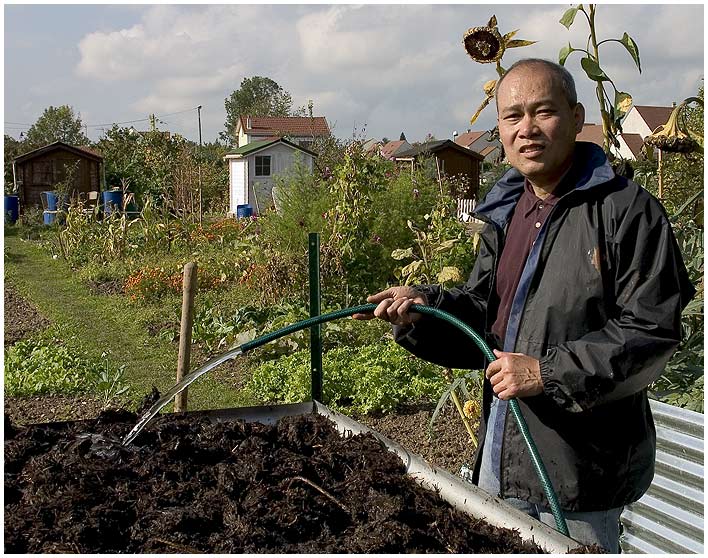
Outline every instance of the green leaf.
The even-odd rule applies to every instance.
[[[567,10],[563,15],[559,22],[563,25],[569,30],[572,25],[577,13],[580,7],[575,7]]]
[[[423,266],[424,262],[421,260],[416,260],[405,266],[401,271],[403,275],[409,275],[416,272]]]
[[[639,52],[639,48],[635,41],[625,32],[621,40],[620,41],[625,47],[632,57],[634,61],[637,66],[640,73],[641,73],[641,66]]]
[[[567,58],[574,50],[570,43],[569,42],[567,46],[562,48],[559,53],[559,60],[558,62],[562,67],[565,63]]]
[[[600,82],[603,81],[610,81],[609,77],[607,76],[596,61],[588,57],[584,57],[581,61],[581,65],[583,69],[591,80]]]
[[[414,258],[413,249],[410,247],[406,249],[396,249],[392,252],[391,257],[396,260],[401,260],[407,258]]]
[[[442,242],[434,249],[435,253],[445,252],[446,251],[453,247],[458,241],[458,239],[449,239]]]

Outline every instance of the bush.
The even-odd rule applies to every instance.
[[[446,389],[447,381],[439,372],[440,368],[416,358],[395,344],[381,342],[358,347],[339,347],[323,354],[323,401],[334,409],[363,414],[374,412],[391,412],[400,404],[407,401],[436,401]],[[293,355],[261,364],[255,371],[247,387],[254,397],[265,402],[293,403],[309,399],[311,387],[309,351],[300,351]]]

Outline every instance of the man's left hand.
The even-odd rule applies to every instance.
[[[539,360],[521,353],[512,353],[493,350],[497,360],[490,363],[485,373],[486,377],[490,380],[494,392],[499,399],[506,400],[514,398],[540,395],[543,391],[543,385],[540,370]]]

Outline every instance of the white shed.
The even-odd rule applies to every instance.
[[[253,209],[253,214],[258,214],[266,210],[274,204],[273,194],[274,176],[286,174],[293,169],[298,162],[311,172],[316,154],[283,138],[272,138],[261,141],[251,142],[228,153],[224,158],[229,164],[229,214],[236,217],[238,205],[250,205]]]

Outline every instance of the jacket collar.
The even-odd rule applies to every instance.
[[[503,229],[524,189],[524,178],[518,170],[512,168],[496,183],[475,210],[474,215],[486,221],[492,221]],[[616,176],[604,151],[594,143],[586,142],[576,142],[574,156],[574,163],[566,178],[572,178],[576,184],[574,190],[590,190],[610,181]]]

